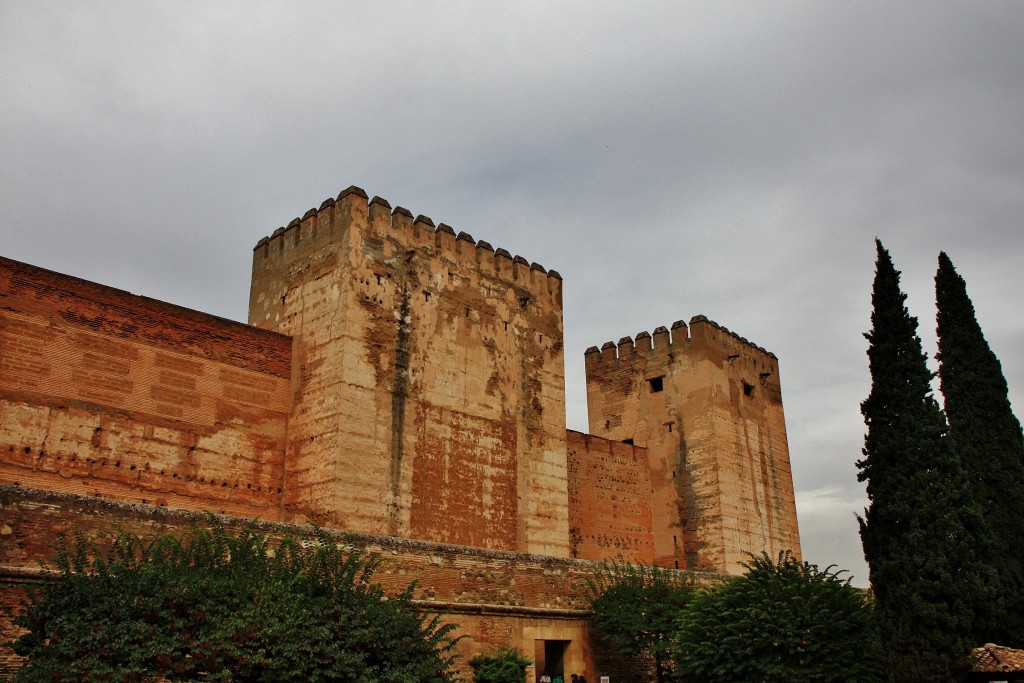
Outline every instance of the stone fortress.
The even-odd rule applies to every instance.
[[[351,187],[260,241],[254,249],[248,326],[0,257],[0,590],[7,605],[14,602],[56,534],[74,528],[92,533],[118,526],[155,534],[194,523],[205,510],[245,519],[258,518],[277,531],[312,521],[387,559],[377,578],[398,588],[417,578],[416,599],[424,609],[445,611],[470,637],[461,644],[468,656],[499,644],[514,644],[543,668],[585,673],[591,680],[614,669],[593,646],[586,624],[585,580],[595,561],[618,558],[691,570],[736,574],[748,552],[800,551],[777,357],[702,316],[585,351],[590,435],[566,430],[561,275],[518,256]]]

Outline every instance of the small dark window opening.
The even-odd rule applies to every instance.
[[[675,562],[674,560],[674,568],[677,569],[679,568],[679,563],[677,559]]]
[[[666,423],[666,424],[668,428],[668,432],[671,433],[673,432],[673,423],[671,422]]]
[[[754,386],[744,380],[742,381],[743,391],[744,395],[748,397],[752,396],[754,392]]]
[[[377,274],[376,276],[376,280],[378,285],[381,285],[381,275]]]
[[[672,477],[675,478],[676,478],[676,471],[672,471]]]
[[[661,376],[648,379],[649,387],[651,393],[658,393],[664,391],[664,376]]]
[[[623,440],[623,443],[631,445],[635,444],[634,443],[634,439],[630,438],[631,439],[627,439]]]
[[[424,294],[425,302],[428,302],[430,298],[431,293],[428,291],[424,291]]]

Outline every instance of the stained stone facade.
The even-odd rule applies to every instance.
[[[419,578],[419,604],[449,611],[470,637],[462,645],[469,656],[494,644],[514,644],[540,664],[556,650],[565,667],[594,679],[612,666],[595,654],[585,622],[584,578],[591,562],[615,557],[689,570],[735,573],[746,552],[800,550],[776,357],[702,316],[586,351],[590,435],[566,430],[561,275],[399,207],[352,187],[259,241],[255,248],[248,324],[244,325],[0,257],[0,482],[3,486],[0,574],[10,601],[56,533],[72,528],[106,528],[120,521],[152,530],[178,529],[198,510],[286,525],[312,523],[362,538],[365,546],[389,556],[396,577]]]

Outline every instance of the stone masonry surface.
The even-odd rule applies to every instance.
[[[468,656],[494,645],[511,643],[541,666],[547,641],[563,644],[565,665],[596,680],[599,673],[637,671],[604,656],[586,627],[585,578],[596,560],[621,559],[692,570],[737,573],[747,552],[800,550],[776,356],[701,316],[586,351],[590,435],[566,430],[561,276],[556,272],[351,187],[259,241],[254,250],[248,326],[0,257],[0,486],[1,601],[14,605],[58,532],[77,529],[95,533],[118,525],[148,533],[180,530],[209,511],[270,524],[315,522],[386,558],[379,578],[392,590],[418,579],[416,596],[425,610],[446,610],[468,637],[460,646]]]

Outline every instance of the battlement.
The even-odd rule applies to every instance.
[[[585,361],[588,374],[607,368],[631,364],[642,357],[645,361],[675,353],[694,354],[701,353],[730,360],[742,358],[762,367],[768,372],[777,372],[777,356],[703,315],[697,315],[690,319],[689,325],[680,319],[667,328],[659,325],[652,333],[643,330],[633,338],[626,336],[617,342],[607,341],[601,347],[591,346],[585,352]]]
[[[431,218],[421,214],[414,218],[412,212],[401,206],[392,207],[387,200],[376,196],[369,200],[365,190],[351,185],[335,198],[325,199],[318,209],[312,208],[258,241],[254,249],[254,266],[262,270],[285,268],[329,244],[353,247],[363,241],[370,242],[386,237],[393,239],[410,252],[417,252],[432,261],[462,264],[482,273],[514,284],[532,293],[556,298],[561,296],[562,278],[559,273],[502,248],[495,248],[487,241],[474,239],[468,232],[457,232],[445,223],[435,224]]]

